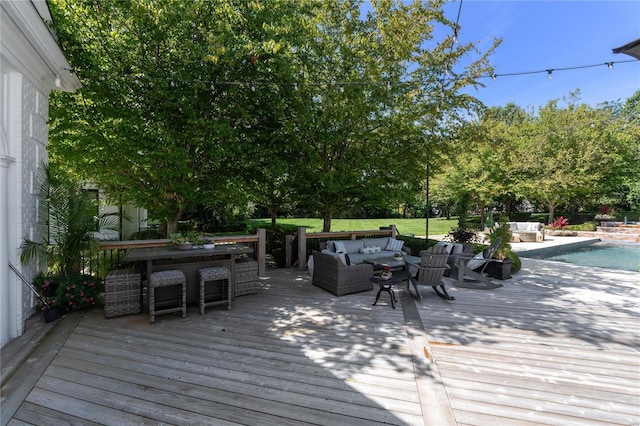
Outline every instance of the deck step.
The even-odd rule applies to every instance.
[[[36,313],[26,321],[24,334],[8,342],[1,350],[1,354],[0,358],[1,362],[0,387],[4,385],[13,375],[18,368],[28,359],[55,326],[57,322],[46,324],[42,313]]]

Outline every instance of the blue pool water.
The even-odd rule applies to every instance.
[[[599,242],[591,244],[571,247],[564,247],[551,249],[547,252],[530,256],[532,258],[564,262],[584,266],[592,266],[618,270],[638,271],[640,260],[640,245],[631,243],[611,242]]]

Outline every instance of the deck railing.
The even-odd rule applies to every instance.
[[[286,246],[287,248],[287,267],[297,265],[299,269],[305,270],[307,266],[307,260],[312,251],[318,249],[321,242],[332,240],[355,240],[359,238],[378,237],[391,237],[395,238],[397,235],[397,229],[395,225],[391,225],[378,230],[351,231],[329,232],[306,233],[306,228],[298,228],[297,235],[288,237]]]
[[[135,248],[164,247],[171,244],[171,240],[167,239],[155,239],[149,240],[109,241],[104,242],[100,244],[98,258],[89,261],[85,268],[101,278],[105,278],[106,274],[112,270],[127,267],[123,260],[128,250]],[[263,276],[265,271],[266,239],[266,232],[264,228],[259,228],[256,234],[246,235],[224,236],[213,237],[214,244],[242,244],[250,246],[253,250],[251,257],[258,262],[258,275]]]

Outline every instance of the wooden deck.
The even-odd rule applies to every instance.
[[[487,291],[448,287],[457,300],[449,303],[436,297],[430,289],[423,289],[423,300],[412,299],[402,287],[397,310],[392,310],[385,293],[377,306],[371,306],[376,290],[338,298],[310,284],[309,276],[290,269],[268,271],[258,294],[239,297],[231,311],[213,307],[202,317],[193,306],[186,319],[171,315],[158,316],[153,326],[145,314],[104,320],[100,310],[73,314],[56,323],[27,361],[2,383],[1,425],[134,424],[370,425],[375,424],[418,425],[640,425],[640,273],[600,270],[523,258],[523,270],[499,289]],[[19,341],[3,347],[3,375],[19,352]]]

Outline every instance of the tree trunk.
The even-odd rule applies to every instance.
[[[326,210],[323,215],[323,232],[330,232],[331,226],[332,215],[330,211]]]
[[[167,237],[178,232],[178,224],[180,219],[182,215],[182,211],[178,213],[177,213],[173,218],[167,219],[166,224],[167,222]]]
[[[170,235],[177,233],[178,224],[178,220],[174,219],[168,219],[166,222],[166,234],[168,239]]]
[[[553,222],[555,213],[555,209],[556,205],[553,203],[548,203],[549,213],[548,225],[549,224],[551,224]]]

